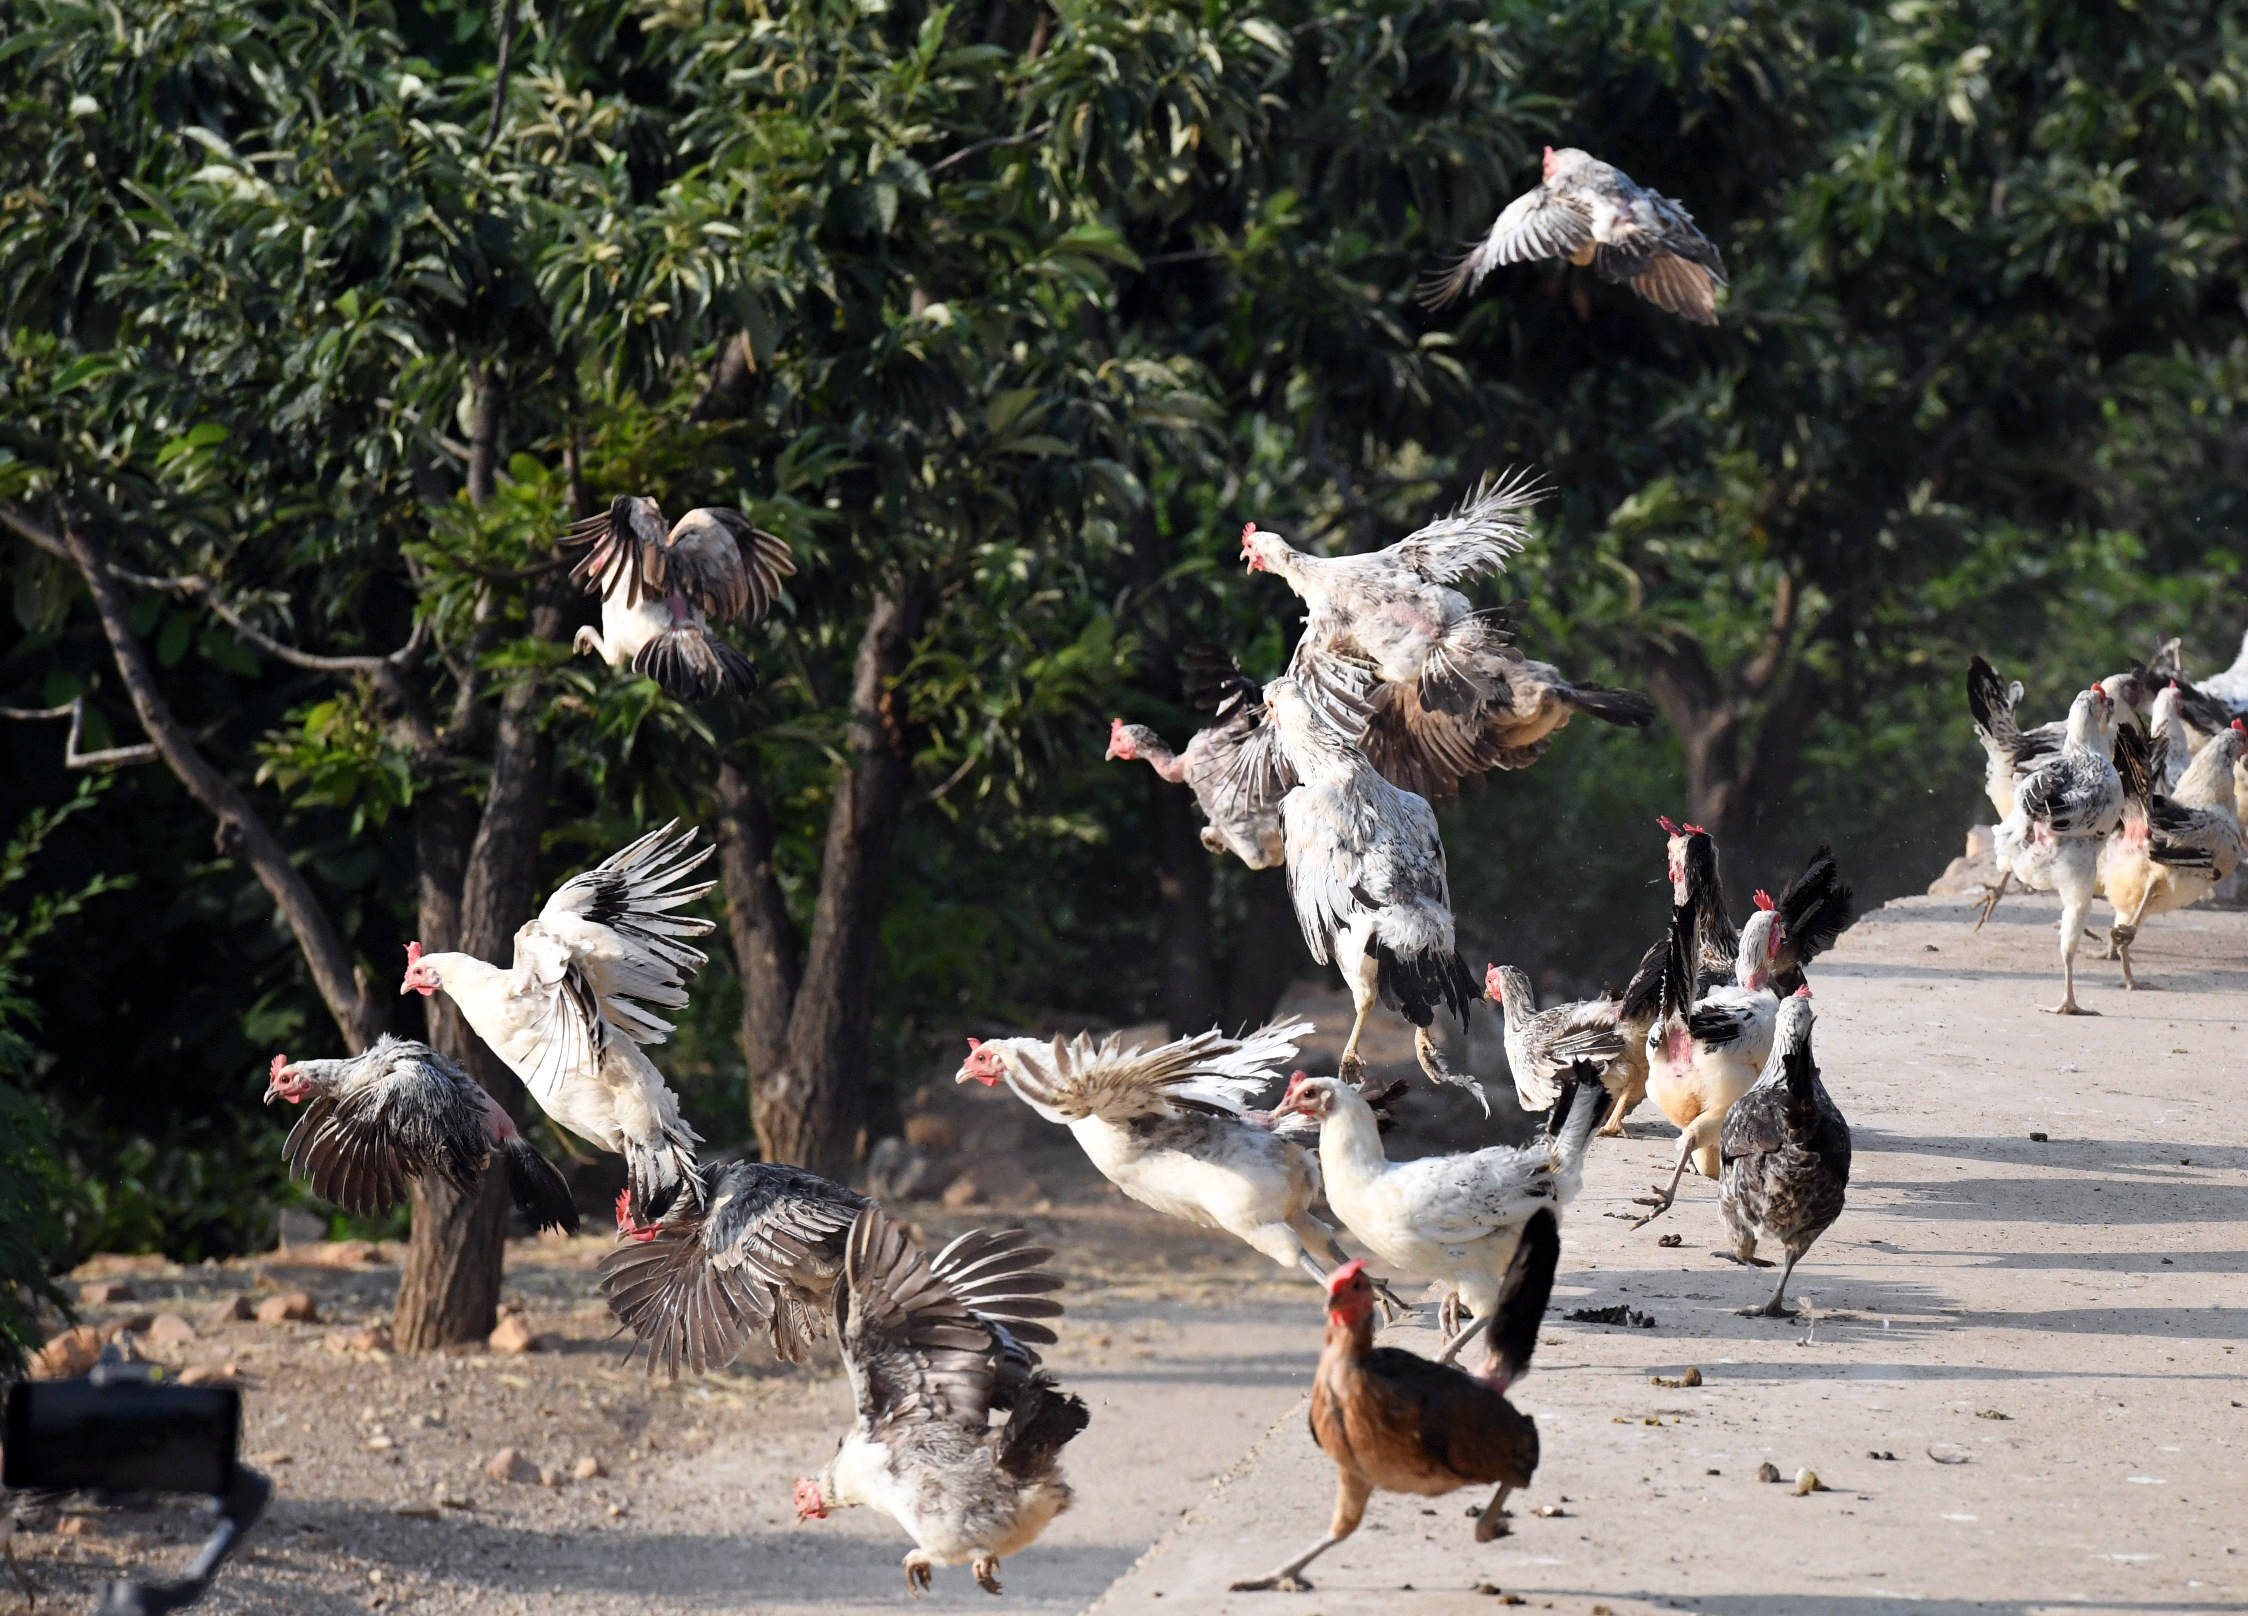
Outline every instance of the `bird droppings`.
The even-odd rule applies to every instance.
[[[1703,1384],[1703,1377],[1698,1368],[1689,1366],[1679,1377],[1650,1376],[1651,1383],[1659,1387],[1675,1389],[1698,1387]]]
[[[1619,1303],[1608,1307],[1575,1309],[1564,1315],[1569,1321],[1639,1328],[1654,1328],[1657,1320],[1652,1316]]]
[[[1677,1233],[1672,1233],[1661,1236],[1657,1243],[1660,1248],[1677,1248],[1683,1245],[1683,1236]]]
[[[1868,1450],[1866,1458],[1876,1461],[1893,1462],[1897,1459],[1894,1451],[1884,1450]]]
[[[1757,1468],[1754,1479],[1760,1483],[1772,1484],[1780,1482],[1783,1478],[1777,1466],[1769,1461],[1763,1461]]]
[[[2030,1142],[2048,1142],[2048,1133],[2041,1131],[2031,1131],[2028,1136]]]
[[[1979,1419],[1998,1421],[2005,1421],[2010,1420],[2011,1416],[1995,1409],[1976,1410],[1975,1417]]]

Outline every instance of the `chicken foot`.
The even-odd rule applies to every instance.
[[[1451,1332],[1436,1362],[1444,1364],[1451,1364],[1472,1339],[1484,1330],[1486,1321],[1476,1320]]]
[[[1785,1305],[1785,1292],[1800,1253],[1791,1249],[1787,1254],[1775,1291],[1763,1306],[1738,1310],[1743,1317],[1766,1317],[1792,1320],[1800,1316]]]
[[[905,1555],[902,1563],[909,1594],[917,1600],[932,1586],[934,1563],[925,1551],[917,1549]]]
[[[1513,1489],[1511,1484],[1501,1482],[1488,1502],[1476,1515],[1474,1537],[1477,1542],[1486,1542],[1511,1534],[1501,1507]]]
[[[1703,1123],[1710,1119],[1703,1117],[1681,1132],[1675,1168],[1667,1185],[1651,1186],[1655,1193],[1651,1196],[1634,1197],[1634,1203],[1652,1208],[1632,1224],[1633,1229],[1640,1228],[1669,1209],[1673,1203],[1687,1166],[1693,1159],[1696,1149],[1703,1141]]]
[[[2100,1013],[2080,1006],[2074,997],[2074,960],[2088,902],[2064,900],[2064,907],[2060,925],[2061,951],[2064,969],[2064,995],[2060,1003],[2047,1008],[2049,1013],[2068,1015],[2096,1015]]]
[[[1364,1072],[1364,1060],[1358,1051],[1368,1013],[1372,1003],[1370,999],[1356,1007],[1352,1026],[1338,1063],[1338,1076],[1344,1081],[1356,1085],[1361,1084]]]
[[[1987,921],[1999,900],[2008,888],[2011,878],[2011,871],[2002,869],[1997,883],[1981,883],[1985,896],[1980,906],[1980,913],[1974,929],[1979,932]]]
[[[978,1556],[973,1560],[971,1568],[976,1583],[987,1592],[995,1596],[1002,1593],[1002,1587],[996,1575],[999,1562],[996,1556],[986,1554]]]
[[[1454,1072],[1444,1061],[1427,1027],[1419,1027],[1415,1033],[1415,1055],[1425,1074],[1436,1083],[1463,1089],[1476,1099],[1488,1119],[1492,1112],[1482,1083],[1470,1074]]]
[[[1276,1591],[1295,1592],[1308,1591],[1314,1586],[1300,1576],[1303,1568],[1320,1555],[1353,1534],[1361,1523],[1366,1504],[1373,1490],[1372,1481],[1347,1471],[1338,1473],[1337,1497],[1328,1533],[1294,1559],[1262,1578],[1233,1582],[1228,1591]]]

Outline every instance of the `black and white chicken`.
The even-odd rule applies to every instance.
[[[2099,859],[2106,840],[2121,822],[2124,798],[2113,756],[2118,704],[2102,685],[2094,685],[2074,699],[2062,748],[2018,783],[2012,811],[1997,825],[1994,841],[2000,872],[2030,890],[2058,892],[2061,897],[2060,948],[2064,973],[2064,995],[2052,1011],[2063,1014],[2088,1013],[2075,1000],[2073,967],[2092,899],[2099,890]]]
[[[1852,1142],[1849,1126],[1822,1082],[1810,1048],[1814,1016],[1807,986],[1783,1001],[1778,1012],[1772,1050],[1758,1081],[1727,1111],[1721,1135],[1720,1206],[1737,1261],[1770,1267],[1755,1255],[1760,1241],[1780,1243],[1786,1260],[1774,1293],[1762,1307],[1742,1310],[1750,1316],[1792,1317],[1784,1298],[1795,1265],[1842,1212],[1850,1171]]]

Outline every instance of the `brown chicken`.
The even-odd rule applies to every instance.
[[[1511,1264],[1488,1330],[1492,1362],[1478,1375],[1400,1349],[1372,1346],[1375,1295],[1360,1260],[1346,1264],[1330,1278],[1329,1324],[1311,1398],[1310,1427],[1314,1439],[1336,1465],[1339,1483],[1329,1532],[1298,1556],[1265,1577],[1233,1583],[1232,1591],[1307,1591],[1301,1572],[1315,1558],[1356,1531],[1375,1490],[1436,1497],[1466,1486],[1497,1484],[1495,1493],[1477,1516],[1476,1541],[1488,1541],[1508,1532],[1501,1506],[1511,1491],[1529,1484],[1539,1461],[1536,1423],[1509,1403],[1504,1391],[1527,1370],[1551,1292],[1559,1255],[1558,1221],[1549,1209],[1530,1219]]]

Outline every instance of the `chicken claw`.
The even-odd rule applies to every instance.
[[[1362,1085],[1365,1068],[1364,1058],[1354,1051],[1346,1051],[1339,1062],[1338,1075],[1341,1080],[1356,1085]]]
[[[991,1595],[1002,1594],[1002,1588],[996,1574],[999,1561],[996,1557],[987,1555],[976,1558],[972,1564],[972,1570],[976,1583]]]
[[[909,1594],[917,1600],[925,1590],[931,1587],[933,1580],[933,1566],[925,1552],[918,1549],[904,1557],[903,1564]]]
[[[1641,1228],[1671,1208],[1675,1200],[1675,1186],[1668,1188],[1658,1185],[1650,1185],[1655,1194],[1648,1196],[1633,1197],[1633,1203],[1651,1208],[1647,1213],[1633,1221],[1631,1225],[1633,1229]]]
[[[1237,1581],[1229,1585],[1229,1591],[1236,1592],[1266,1591],[1299,1592],[1311,1591],[1314,1585],[1296,1574],[1276,1574],[1258,1579]]]

